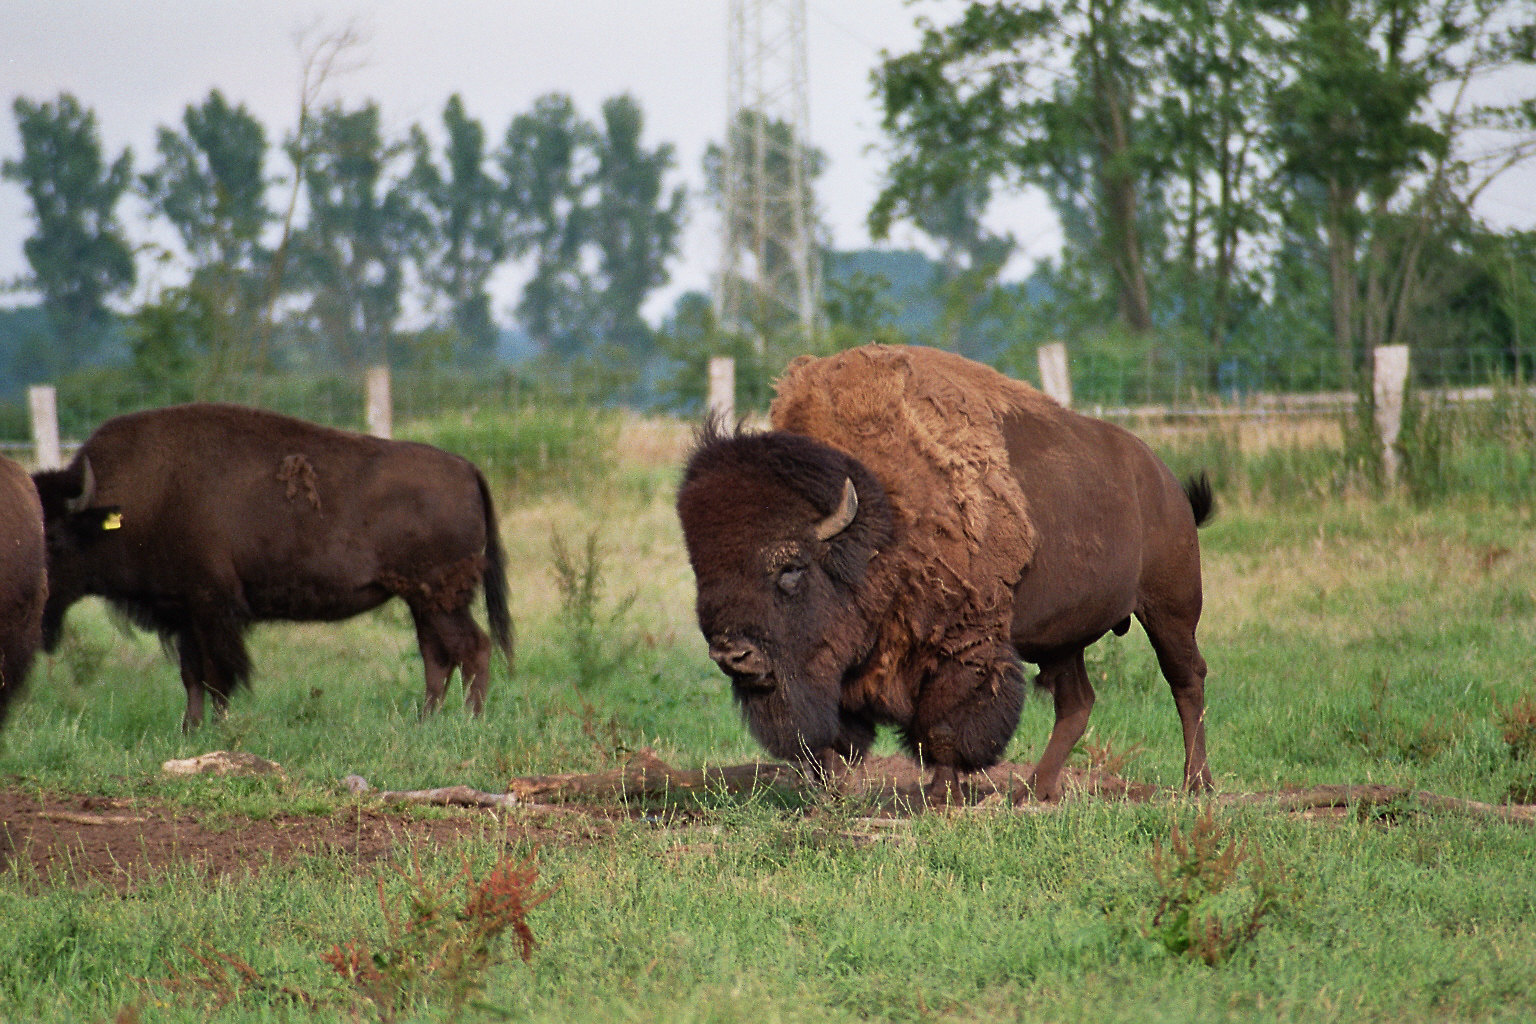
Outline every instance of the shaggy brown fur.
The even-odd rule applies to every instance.
[[[1082,665],[1082,649],[1109,631],[1124,632],[1134,614],[1146,627],[1175,696],[1185,736],[1187,786],[1209,786],[1202,719],[1205,666],[1193,639],[1201,599],[1195,525],[1210,513],[1209,490],[1202,484],[1184,492],[1146,446],[1120,428],[1074,414],[1029,387],[959,357],[930,349],[872,346],[825,359],[798,359],[781,379],[767,435],[702,433],[679,492],[678,508],[699,588],[698,617],[715,659],[729,676],[750,728],[773,753],[826,767],[839,757],[860,756],[880,723],[897,725],[909,752],[938,767],[933,786],[946,792],[960,774],[995,763],[1016,727],[1024,693],[1020,657],[1041,666],[1040,683],[1053,692],[1058,720],[1032,780],[1036,796],[1056,798],[1064,757],[1082,733],[1094,696]],[[845,480],[855,485],[858,509],[851,519],[836,513]]]
[[[200,724],[206,692],[220,711],[251,671],[242,633],[254,621],[342,620],[400,595],[411,610],[424,663],[428,711],[440,705],[449,675],[461,672],[471,710],[481,710],[489,677],[490,642],[468,611],[475,592],[483,583],[492,633],[510,661],[512,640],[503,561],[495,514],[484,479],[470,462],[435,448],[336,430],[260,410],[228,405],[194,404],[130,414],[107,421],[87,440],[69,467],[35,476],[50,536],[51,595],[44,614],[44,640],[53,645],[70,604],[89,593],[101,596],[175,645],[188,698],[185,725]]]
[[[42,636],[42,612],[47,593],[45,548],[41,505],[31,479],[18,464],[0,455],[0,727],[4,723],[10,703],[19,695]]]

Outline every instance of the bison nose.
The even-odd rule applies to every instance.
[[[749,641],[737,638],[718,636],[710,640],[709,655],[723,671],[735,679],[761,679],[769,673],[769,661],[756,646]]]

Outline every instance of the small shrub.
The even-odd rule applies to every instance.
[[[583,693],[610,678],[628,663],[638,649],[639,641],[629,630],[624,621],[637,598],[637,593],[628,594],[608,613],[602,612],[603,570],[597,535],[590,533],[580,554],[573,552],[561,535],[556,531],[551,537],[552,567],[561,598],[561,608],[558,618],[574,667],[576,690]]]
[[[377,943],[355,940],[335,945],[320,958],[356,993],[373,1006],[381,1020],[389,1021],[416,999],[447,999],[451,1019],[457,1019],[471,996],[483,989],[486,970],[500,961],[500,938],[509,931],[522,959],[527,963],[536,944],[526,914],[553,896],[553,889],[535,890],[539,872],[531,857],[517,864],[504,856],[482,880],[476,881],[466,860],[462,870],[446,883],[436,884],[426,878],[413,858],[411,872],[397,869],[409,888],[405,911],[392,905],[379,878],[379,901],[386,923],[386,936]],[[454,891],[463,884],[463,904],[455,906]]]
[[[335,944],[319,957],[346,985],[350,997],[363,999],[383,1022],[393,1021],[412,1001],[441,1000],[448,1004],[447,1019],[458,1019],[472,996],[484,988],[486,971],[501,961],[501,939],[509,932],[521,959],[529,961],[536,943],[526,915],[553,896],[554,888],[536,889],[539,873],[532,856],[518,863],[503,856],[482,879],[476,880],[466,859],[462,869],[445,883],[429,880],[413,856],[410,872],[397,868],[409,891],[403,901],[392,900],[386,893],[384,877],[378,879],[378,899],[386,924],[384,937],[376,942],[361,938]],[[335,999],[273,982],[237,954],[187,946],[186,951],[198,966],[194,971],[168,966],[170,976],[148,982],[190,1003],[216,1012],[252,993],[312,1008]],[[462,887],[462,903],[454,894]]]
[[[1250,851],[1247,842],[1227,839],[1207,808],[1186,836],[1173,824],[1167,848],[1158,840],[1148,860],[1161,893],[1156,910],[1144,934],[1157,939],[1174,955],[1188,955],[1212,967],[1228,959],[1238,947],[1253,939],[1264,926],[1265,918],[1279,908],[1286,877],[1283,867],[1269,867],[1259,853]],[[1218,904],[1216,897],[1234,883],[1246,864],[1247,898]]]
[[[1502,737],[1509,748],[1511,757],[1516,760],[1536,760],[1536,698],[1525,694],[1511,706],[1501,709],[1502,727]]]

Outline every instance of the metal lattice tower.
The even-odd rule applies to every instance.
[[[760,345],[763,331],[773,322],[792,318],[806,343],[813,337],[820,314],[820,254],[812,237],[812,213],[805,141],[809,129],[805,0],[730,0],[728,27],[728,120],[722,172],[722,257],[715,288],[716,309],[725,327],[755,334]]]

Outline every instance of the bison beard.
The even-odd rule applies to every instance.
[[[878,725],[895,725],[908,752],[936,769],[928,798],[950,799],[963,774],[997,762],[1017,726],[1024,695],[1023,660],[1035,663],[1055,705],[1056,723],[1029,783],[1034,797],[1057,799],[1064,759],[1084,732],[1095,696],[1081,657],[1088,644],[1140,620],[1172,690],[1184,735],[1186,788],[1210,788],[1203,725],[1205,664],[1193,637],[1201,602],[1196,528],[1212,510],[1204,479],[1182,488],[1143,443],[1117,427],[1072,413],[1023,384],[955,355],[928,349],[870,346],[826,359],[797,359],[779,382],[771,432],[728,434],[707,422],[687,463],[676,503],[698,588],[697,617],[712,657],[728,676],[749,729],[771,752],[821,773],[866,751]]]

